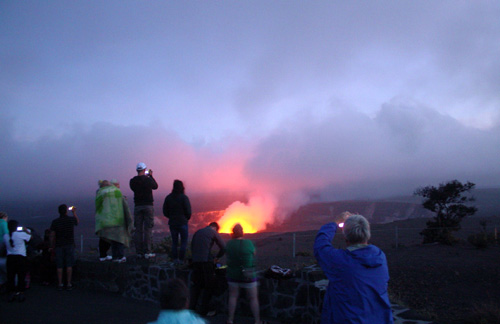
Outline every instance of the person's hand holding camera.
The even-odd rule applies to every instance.
[[[345,220],[350,216],[353,214],[347,211],[346,211],[335,217],[334,222],[339,226],[337,227],[343,228]]]

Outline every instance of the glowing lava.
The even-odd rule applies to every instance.
[[[253,225],[237,216],[229,219],[222,224],[219,232],[224,233],[232,233],[232,228],[233,228],[235,224],[239,223],[243,228],[244,233],[255,233],[258,231],[257,230]]]
[[[219,219],[220,231],[222,233],[232,233],[233,226],[238,222],[243,228],[244,233],[255,233],[265,229],[268,223],[272,223],[272,216],[275,206],[273,201],[269,199],[265,199],[261,197],[252,197],[247,204],[236,201],[227,208],[223,216]]]

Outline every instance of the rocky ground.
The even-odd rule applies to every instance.
[[[434,245],[428,246],[412,246],[386,251],[389,264],[391,278],[389,286],[391,295],[395,301],[419,312],[424,316],[442,324],[461,323],[500,323],[500,246],[494,246],[481,251],[463,242],[453,246]],[[487,316],[493,317],[486,322]]]

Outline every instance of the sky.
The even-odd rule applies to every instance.
[[[187,193],[220,192],[241,192],[275,207],[294,208],[314,197],[323,201],[409,195],[419,186],[434,185],[454,179],[474,182],[479,187],[500,187],[500,1],[442,1],[1,1],[0,6],[0,161],[0,199],[42,199],[95,194],[98,179],[118,178],[125,193],[131,195],[127,184],[138,162],[146,162],[160,185],[157,201],[170,191],[173,179],[183,179]]]

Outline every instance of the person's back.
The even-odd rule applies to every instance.
[[[110,227],[119,226],[123,226],[125,223],[123,205],[123,197],[121,191],[115,186],[110,185],[99,189],[97,193],[95,202],[96,212],[96,227],[95,231],[97,232],[103,228]]]
[[[50,240],[53,245],[55,240],[55,255],[58,280],[58,289],[62,290],[64,286],[63,283],[63,269],[66,268],[66,280],[67,284],[66,288],[69,290],[73,289],[72,282],[72,268],[74,264],[74,250],[75,246],[74,237],[74,226],[78,226],[79,220],[76,211],[76,207],[72,206],[71,209],[73,216],[71,217],[67,215],[68,209],[67,205],[63,204],[58,207],[59,214],[60,216],[52,222],[50,229],[51,231]]]
[[[255,246],[251,240],[243,239],[231,239],[226,245],[227,274],[228,277],[230,278],[242,280],[244,279],[241,274],[241,268],[251,268],[255,267]]]
[[[387,291],[387,284],[389,277],[385,254],[376,246],[370,245],[353,251],[345,250],[340,250],[338,256],[330,262],[325,262],[324,270],[325,274],[329,280],[328,290],[328,294],[325,294],[325,303],[332,306],[332,313],[337,317],[350,319],[359,318],[363,318],[365,323],[389,323],[386,316],[392,316]],[[381,307],[387,310],[383,312],[370,312],[376,309],[381,309]],[[330,318],[325,323],[338,323]]]
[[[211,254],[211,249],[214,243],[218,244],[220,251],[217,257],[221,257],[225,252],[225,244],[220,236],[212,226],[208,226],[199,230],[194,234],[191,242],[192,258],[192,262],[211,262],[213,258]]]
[[[61,215],[61,216],[53,220],[51,226],[51,230],[55,232],[55,246],[57,247],[69,245],[75,245],[74,238],[74,226],[78,226],[78,222],[75,217],[71,217],[67,215]]]
[[[147,166],[143,162],[139,162],[136,167],[137,175],[130,180],[129,184],[131,189],[134,193],[134,216],[135,238],[135,245],[137,256],[140,257],[151,258],[157,256],[152,251],[152,230],[154,226],[154,216],[153,195],[152,190],[158,189],[158,185],[153,176],[153,172],[151,169],[147,170]]]
[[[186,225],[191,217],[191,206],[188,197],[184,194],[174,193],[170,193],[165,199],[163,207],[163,213],[169,220],[169,225],[177,226]]]
[[[169,219],[168,223],[172,240],[172,246],[170,256],[171,260],[175,263],[183,263],[184,261],[188,243],[189,228],[188,223],[191,217],[191,207],[189,199],[185,194],[185,188],[183,182],[177,179],[173,183],[173,188],[171,193],[165,197],[163,208],[163,215]],[[180,246],[178,249],[179,243],[180,238]]]
[[[137,175],[130,180],[130,187],[134,194],[134,202],[135,206],[144,206],[153,205],[154,200],[153,197],[153,190],[155,190],[159,187],[157,183],[153,177],[145,175]]]
[[[318,262],[329,281],[328,287],[324,297],[321,323],[326,324],[372,323],[391,324],[393,320],[387,289],[389,277],[386,256],[378,247],[368,244],[370,236],[370,229],[368,221],[361,215],[349,215],[345,222],[343,230],[348,247],[344,249],[335,249],[331,243],[340,224],[330,223],[322,226],[316,237],[314,245],[314,253]]]
[[[197,231],[194,235],[191,242],[192,260],[192,269],[191,278],[192,282],[191,291],[191,299],[190,310],[197,310],[198,298],[203,294],[199,314],[204,316],[215,311],[210,309],[210,300],[213,294],[216,284],[214,265],[214,260],[222,257],[225,253],[225,244],[218,232],[219,226],[216,222],[212,222],[208,226]],[[218,245],[219,251],[215,257],[211,254],[211,249],[214,244]]]
[[[192,311],[187,309],[181,310],[162,310],[159,314],[158,319],[154,322],[148,324],[187,324],[185,323],[194,324],[204,324],[206,323],[202,318]]]

